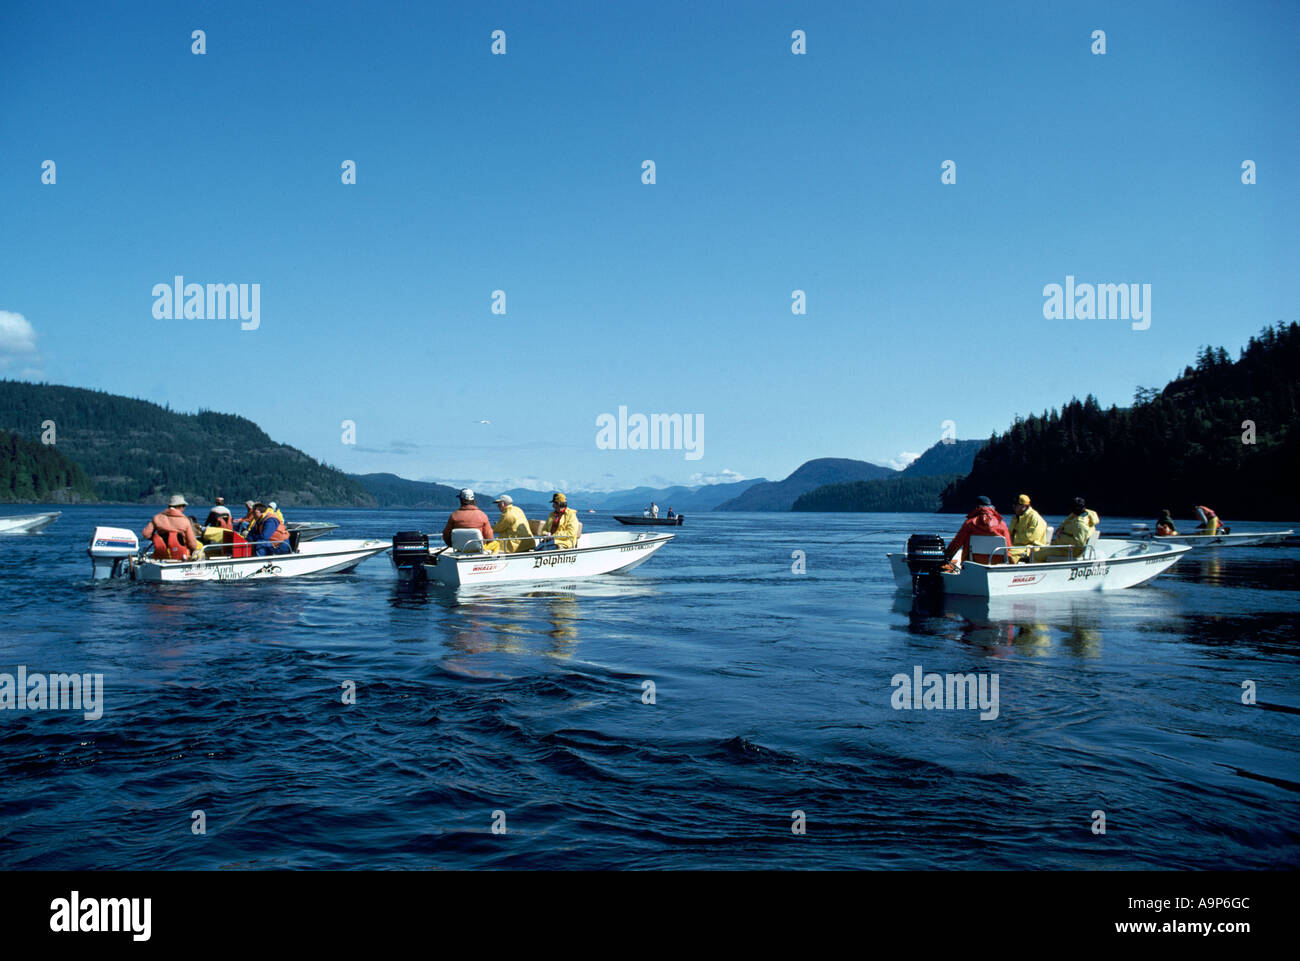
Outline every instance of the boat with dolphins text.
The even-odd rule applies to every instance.
[[[1171,567],[1192,548],[1185,545],[1156,544],[1149,540],[1095,539],[1082,548],[1065,545],[1008,547],[1004,539],[996,536],[970,536],[971,559],[947,564],[944,538],[936,534],[912,534],[904,553],[887,555],[897,587],[921,595],[955,595],[993,598],[1056,593],[1119,590],[1143,585]],[[1020,563],[1008,563],[1009,558],[1020,556],[1020,552],[1026,552]]]
[[[417,531],[399,532],[392,540],[392,560],[400,579],[413,582],[433,581],[452,587],[558,580],[564,581],[629,571],[643,564],[657,551],[674,538],[674,534],[618,531],[579,534],[575,547],[524,551],[512,553],[486,551],[478,531],[454,528],[451,532],[452,546],[430,550],[429,535]]]

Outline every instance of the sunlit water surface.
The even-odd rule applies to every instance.
[[[1122,592],[996,602],[953,602],[921,611],[895,590],[883,557],[914,530],[954,531],[958,518],[911,515],[706,514],[690,516],[675,540],[632,574],[476,595],[399,588],[386,555],[347,575],[277,582],[164,586],[92,581],[85,547],[95,522],[140,528],[151,513],[143,508],[72,507],[45,534],[0,538],[0,672],[102,672],[105,713],[0,711],[0,866],[8,868],[1183,868],[1293,867],[1300,863],[1300,730],[1295,622],[1300,603],[1300,548],[1263,546],[1190,555],[1150,586]],[[1000,710],[992,721],[971,710],[894,710],[892,677],[922,671],[997,674]],[[339,536],[389,536],[397,529],[441,529],[443,516],[403,512],[310,510],[290,518],[336,521]],[[607,515],[585,515],[589,531],[616,527]],[[1265,707],[1241,702],[1247,680]],[[204,811],[206,834],[193,833],[194,811]],[[355,685],[355,705],[341,702],[348,681]]]

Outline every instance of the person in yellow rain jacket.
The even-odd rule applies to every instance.
[[[1018,497],[1015,509],[1016,515],[1010,527],[1011,544],[1015,546],[1047,545],[1047,526],[1045,520],[1031,505],[1031,500],[1028,495],[1022,494]],[[1012,564],[1032,559],[1033,552],[1028,550],[1017,550],[1013,548],[1009,553]]]
[[[1220,521],[1215,512],[1211,508],[1201,505],[1194,508],[1201,521],[1196,529],[1197,533],[1212,535],[1217,534],[1221,525]]]
[[[580,528],[576,510],[567,507],[567,498],[563,493],[557,492],[552,497],[553,510],[542,527],[541,535],[553,538],[554,548],[563,550],[574,549],[580,532]]]
[[[1052,540],[1053,545],[1067,545],[1075,547],[1074,556],[1078,557],[1093,535],[1099,529],[1099,518],[1095,511],[1088,509],[1083,498],[1077,496],[1074,500],[1074,510],[1062,523]]]
[[[501,550],[506,553],[519,553],[533,550],[534,544],[527,518],[522,509],[514,505],[510,495],[504,494],[494,501],[500,512],[500,516],[493,526],[493,531],[501,540],[497,542],[501,545]]]

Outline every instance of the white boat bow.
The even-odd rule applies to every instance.
[[[62,513],[57,511],[34,514],[20,515],[0,516],[0,534],[36,533],[43,530],[55,522]]]

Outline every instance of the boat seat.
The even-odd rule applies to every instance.
[[[992,535],[972,535],[969,539],[970,559],[976,563],[989,564],[1007,563],[1006,542],[1003,537]],[[999,547],[1003,549],[1001,553],[995,554]]]
[[[458,529],[451,530],[451,545],[453,550],[464,553],[483,553],[483,545],[481,531],[474,529]]]

